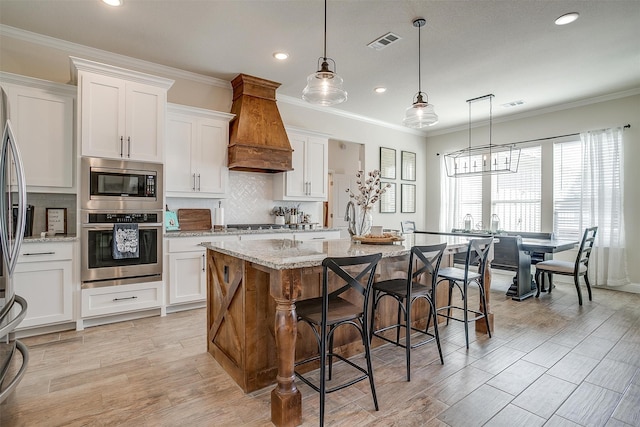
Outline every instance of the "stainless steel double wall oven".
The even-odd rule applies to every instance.
[[[148,282],[162,280],[162,253],[163,201],[162,196],[163,168],[161,164],[82,157],[81,168],[81,241],[82,245],[81,268],[82,287],[86,288]],[[139,256],[134,258],[115,259],[112,252],[114,225],[124,223],[137,224]]]

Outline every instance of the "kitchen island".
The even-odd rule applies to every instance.
[[[217,242],[204,244],[207,249],[207,310],[208,350],[245,392],[250,392],[277,382],[271,394],[271,421],[278,426],[301,424],[301,396],[294,379],[294,361],[317,352],[317,345],[311,334],[297,335],[295,301],[319,296],[321,287],[322,264],[323,258],[365,255],[381,252],[383,256],[376,273],[380,280],[405,276],[410,247],[447,242],[447,256],[442,265],[450,264],[454,253],[466,250],[467,237],[432,235],[408,235],[402,244],[372,245],[353,243],[349,239],[329,240],[320,242],[279,239],[252,241]],[[362,345],[351,330],[335,337],[335,347],[346,357],[362,351]],[[376,312],[376,323],[389,324],[395,320],[396,308],[392,303]],[[488,297],[490,284],[490,275],[488,268],[485,286]],[[439,292],[437,299],[444,302],[446,297]],[[476,322],[476,329],[480,331],[484,323]]]

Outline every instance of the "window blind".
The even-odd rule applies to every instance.
[[[492,175],[492,183],[491,202],[492,212],[500,217],[500,229],[511,231],[539,232],[541,228],[541,146],[521,148],[519,167],[516,173]]]

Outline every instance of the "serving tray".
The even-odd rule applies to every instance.
[[[392,244],[396,242],[404,241],[404,237],[400,236],[382,236],[378,237],[374,236],[354,236],[351,238],[355,241],[358,241],[363,244],[376,244],[385,245]]]

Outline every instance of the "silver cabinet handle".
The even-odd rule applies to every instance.
[[[202,261],[203,261],[202,266],[202,270],[204,273],[205,269],[205,254],[202,254]]]
[[[130,158],[131,146],[131,138],[129,137],[127,138],[128,146],[128,152],[127,157]]]
[[[201,191],[201,176],[199,172],[197,175],[197,191]]]
[[[48,252],[30,253],[25,253],[22,255],[27,256],[31,256],[48,255],[55,255],[55,252],[51,251],[53,252]]]
[[[123,157],[123,136],[121,136],[120,139],[120,146],[121,144],[120,151],[120,156]]]
[[[195,191],[196,191],[196,174],[194,174],[196,173],[192,174],[193,184],[192,190]]]

